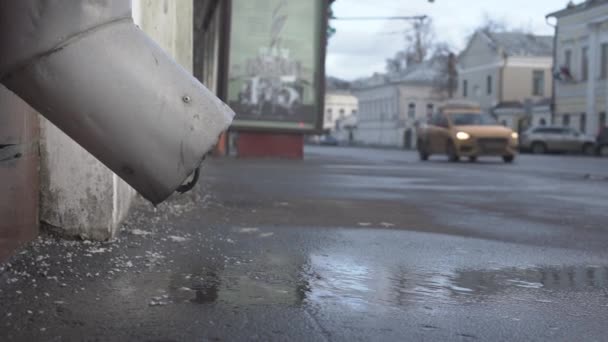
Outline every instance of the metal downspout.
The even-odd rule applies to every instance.
[[[197,169],[220,135],[231,123],[234,113],[132,23],[130,1],[118,0],[0,0],[0,82],[24,100],[108,167],[154,204],[160,203],[173,193]]]

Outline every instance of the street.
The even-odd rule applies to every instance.
[[[306,146],[304,161],[233,159],[210,159],[204,165],[196,192],[176,197],[155,209],[140,199],[124,225],[119,238],[111,243],[64,241],[46,233],[0,270],[1,340],[92,341],[132,340],[145,341],[235,341],[239,340],[318,341],[474,341],[530,341],[600,341],[608,339],[608,159],[561,155],[521,155],[510,165],[497,158],[482,159],[477,163],[448,163],[442,155],[422,163],[414,151]]]

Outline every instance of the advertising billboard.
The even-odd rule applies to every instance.
[[[326,10],[326,0],[231,0],[230,13],[231,13],[229,35],[227,93],[227,102],[237,115],[232,127],[236,129],[313,132],[320,129],[323,107]]]

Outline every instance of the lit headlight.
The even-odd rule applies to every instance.
[[[465,132],[457,132],[456,137],[459,140],[468,140],[470,138],[470,134],[469,134]]]
[[[516,140],[519,138],[519,134],[516,132],[512,132],[511,135],[512,138]]]

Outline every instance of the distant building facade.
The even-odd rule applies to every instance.
[[[557,35],[555,51],[555,103],[555,124],[572,127],[588,134],[596,134],[600,127],[606,126],[606,113],[608,109],[608,0],[589,0],[577,5],[569,4],[566,8],[548,15],[557,18]]]
[[[338,122],[342,121],[349,117],[357,115],[358,109],[358,100],[349,90],[335,89],[327,89],[325,96],[325,106],[323,128],[325,131],[332,132],[339,128]]]
[[[536,112],[530,109],[537,104],[541,107],[552,95],[552,74],[553,36],[538,36],[516,32],[508,32],[494,33],[481,30],[475,33],[458,59],[458,97],[474,101],[480,104],[483,110],[494,113],[503,122],[507,122],[507,126],[517,130],[523,122],[543,122],[538,118],[530,117]]]
[[[355,141],[361,144],[379,146],[385,146],[405,148],[415,148],[417,125],[426,122],[429,116],[446,97],[434,86],[441,69],[437,61],[432,60],[408,68],[401,72],[385,74],[376,74],[369,78],[353,82],[353,92],[359,101],[359,112],[357,126],[355,133]]]

